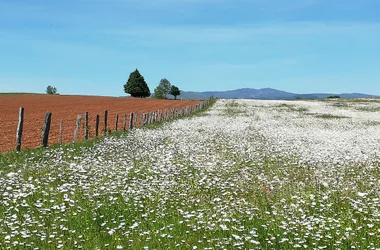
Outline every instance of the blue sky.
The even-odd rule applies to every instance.
[[[77,94],[123,96],[123,85],[128,79],[129,73],[137,68],[145,78],[152,92],[162,78],[166,78],[181,89],[191,91],[222,90],[241,88],[274,88],[297,93],[324,92],[338,93],[347,92],[360,92],[380,95],[380,0],[179,0],[72,0],[58,1],[36,0],[0,0],[0,92],[44,92],[48,85],[55,86],[61,94]]]

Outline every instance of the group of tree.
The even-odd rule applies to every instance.
[[[137,69],[131,73],[128,80],[124,86],[124,91],[129,94],[133,97],[145,98],[151,96],[150,90],[144,78]],[[180,92],[179,88],[173,85],[165,78],[160,80],[159,85],[154,89],[154,93],[153,97],[159,99],[167,99],[167,95],[169,94],[173,95],[175,100],[179,96],[181,92]]]
[[[54,87],[49,85],[46,90],[46,94],[52,95],[56,95],[57,93],[57,89]]]
[[[174,99],[176,99],[179,94],[180,96],[180,92],[179,88],[174,85],[172,85],[166,78],[162,78],[164,79],[161,79],[159,85],[155,88],[154,93],[154,98],[161,99],[167,99],[167,95],[170,94],[174,96]]]
[[[341,97],[338,95],[331,95],[333,96],[328,96],[327,99],[338,99]]]

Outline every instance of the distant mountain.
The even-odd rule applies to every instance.
[[[370,95],[359,93],[344,93],[340,94],[326,93],[320,93],[300,94],[292,93],[274,89],[268,88],[258,89],[244,88],[240,89],[225,91],[211,91],[201,92],[185,91],[181,91],[181,95],[179,97],[183,99],[205,99],[211,96],[224,99],[251,99],[274,100],[290,100],[298,98],[309,99],[319,99],[326,98],[329,96],[339,95],[342,98],[362,98],[377,97],[379,96]]]

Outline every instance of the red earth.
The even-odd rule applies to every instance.
[[[120,114],[118,123],[119,131],[123,126],[123,118],[126,113],[129,119],[130,112],[135,112],[144,113],[172,108],[189,107],[201,103],[201,101],[187,100],[165,100],[113,97],[84,96],[47,95],[37,94],[11,94],[7,95],[0,95],[0,152],[8,152],[16,149],[16,132],[17,128],[19,111],[20,107],[24,107],[24,122],[21,149],[41,147],[42,129],[46,112],[52,112],[51,127],[49,137],[49,145],[59,143],[59,134],[60,120],[63,120],[63,143],[72,143],[77,116],[88,112],[89,116],[89,138],[95,137],[95,124],[96,114],[100,115],[99,133],[101,136],[104,122],[104,111],[108,109],[108,129],[115,130],[116,123],[116,114]],[[78,140],[83,140],[83,120],[82,127],[79,132]]]

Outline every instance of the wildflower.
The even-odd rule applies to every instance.
[[[366,193],[359,192],[357,193],[359,197],[364,197],[368,194]]]

